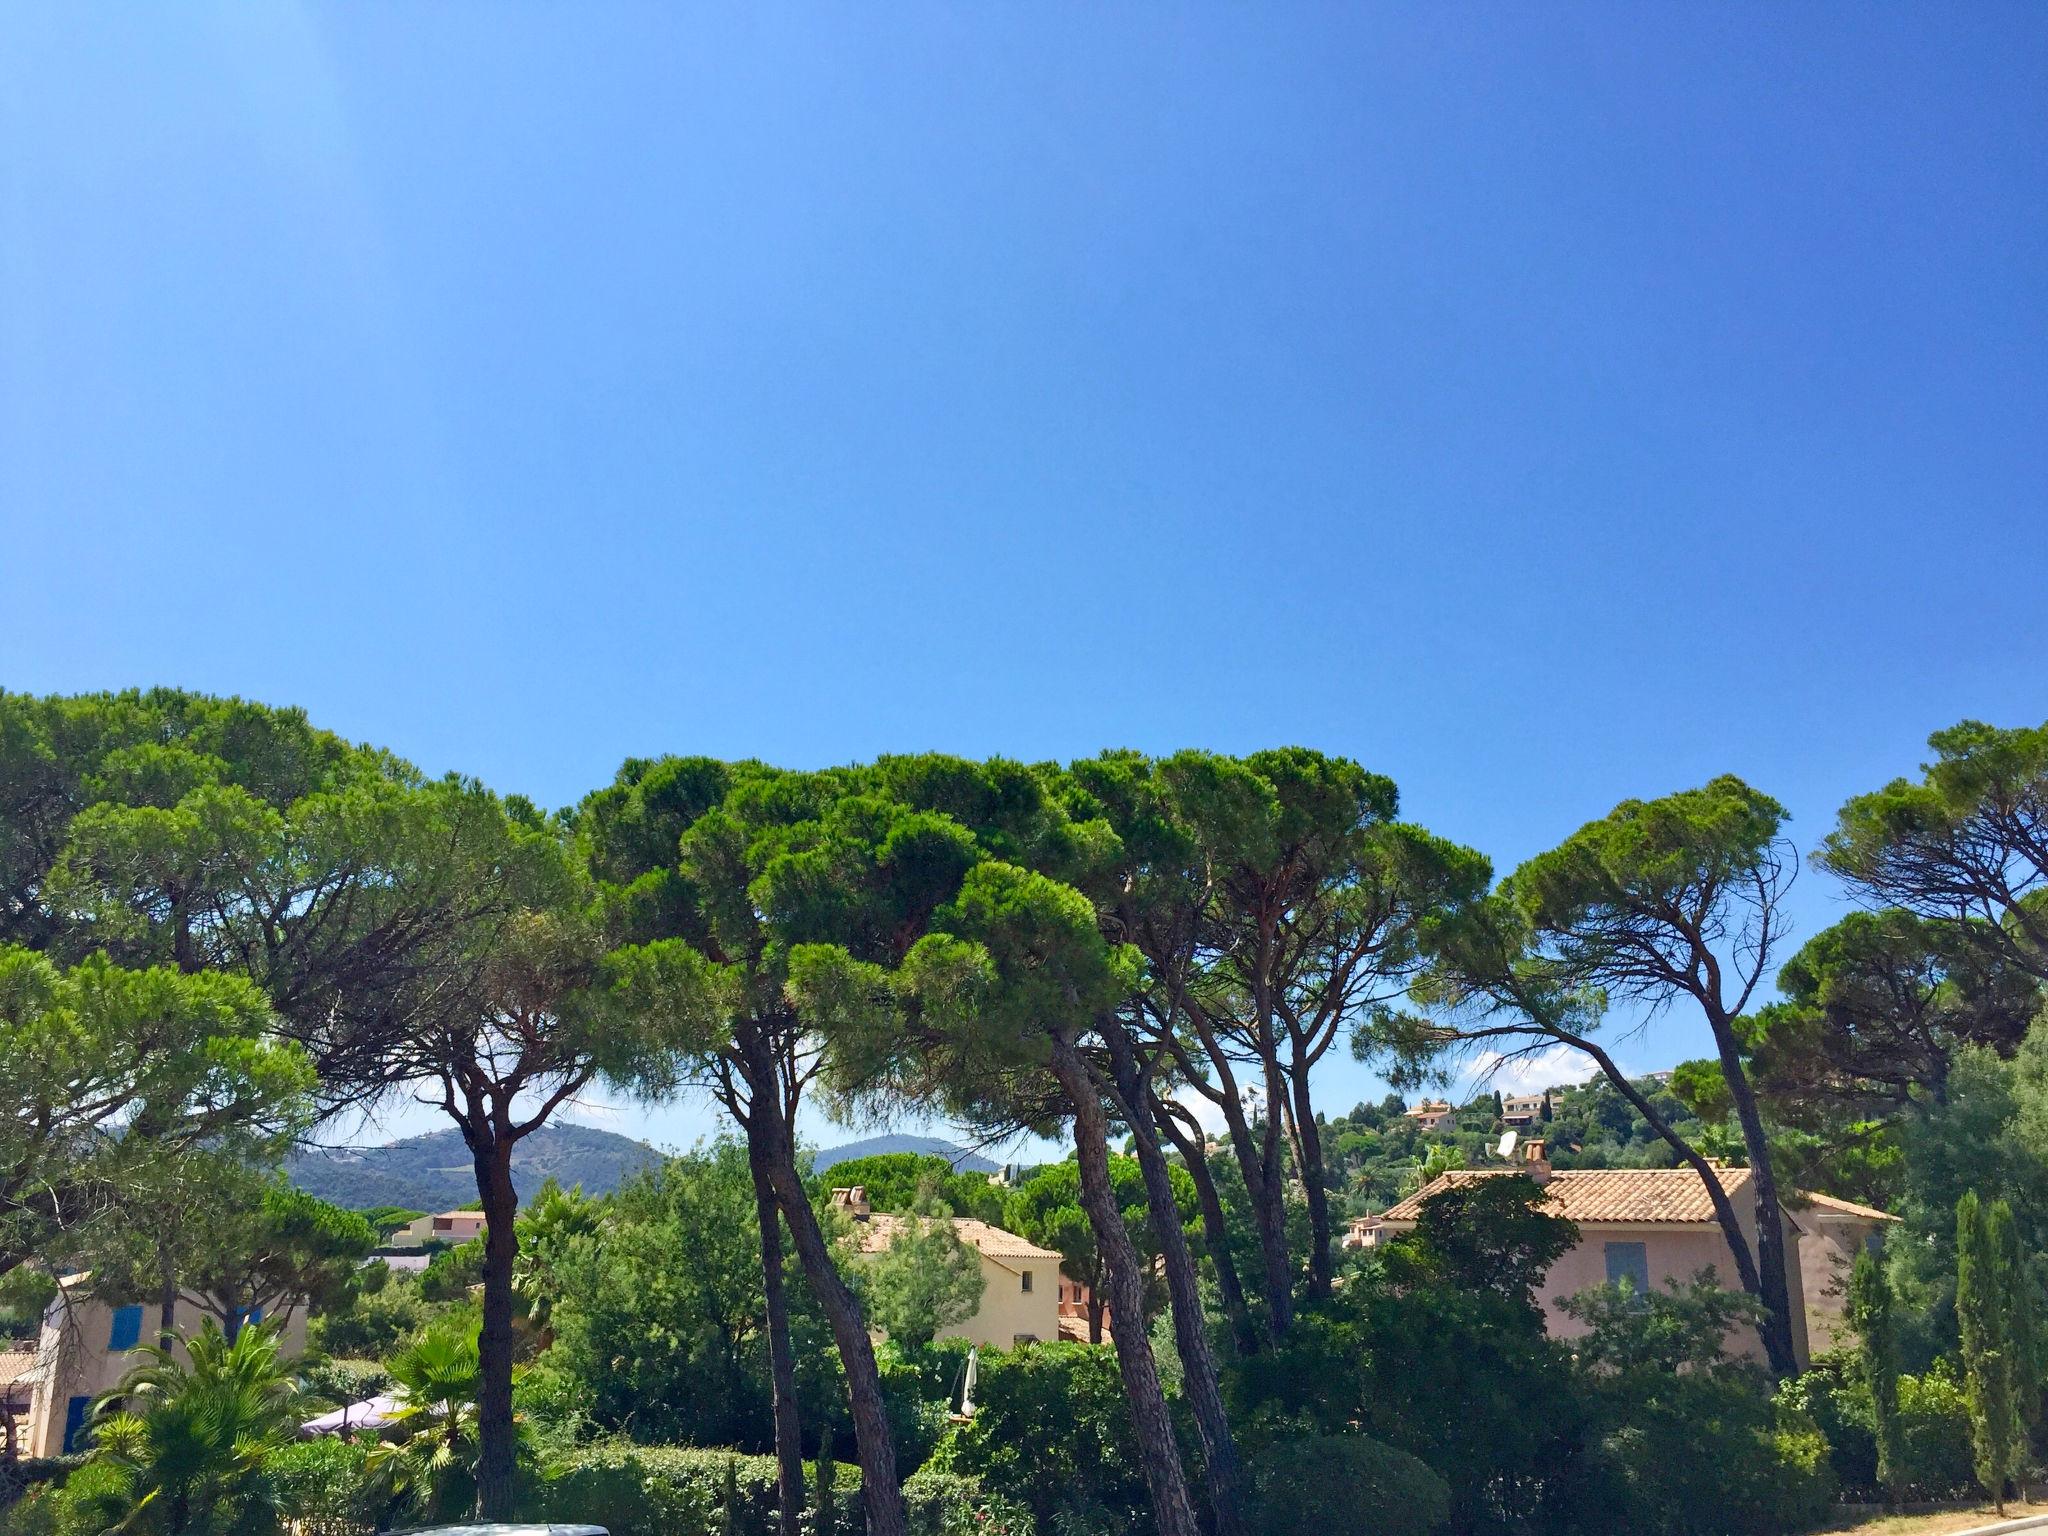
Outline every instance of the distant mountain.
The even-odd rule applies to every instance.
[[[388,1205],[433,1212],[474,1207],[477,1197],[473,1165],[459,1132],[449,1129],[374,1147],[298,1154],[286,1167],[295,1186],[352,1210]],[[607,1193],[638,1169],[661,1160],[661,1155],[644,1143],[615,1133],[569,1124],[542,1126],[516,1146],[511,1167],[521,1201],[529,1199],[549,1175],[566,1189],[580,1184],[587,1194]]]
[[[937,1138],[908,1135],[890,1134],[870,1138],[818,1152],[813,1159],[814,1170],[821,1172],[838,1163],[857,1158],[893,1153],[911,1153],[946,1157],[957,1172],[995,1173],[1000,1170],[995,1162]]]

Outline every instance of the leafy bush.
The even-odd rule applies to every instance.
[[[353,1404],[384,1392],[390,1387],[391,1377],[383,1364],[376,1360],[347,1358],[316,1358],[299,1362],[298,1368],[302,1409],[309,1412]]]
[[[364,1467],[368,1446],[334,1437],[323,1437],[282,1446],[266,1455],[262,1469],[273,1490],[276,1506],[288,1517],[297,1536],[354,1536],[371,1531],[375,1523],[370,1512],[370,1493]]]
[[[1450,1489],[1419,1458],[1361,1435],[1308,1435],[1277,1438],[1256,1460],[1256,1482],[1264,1536],[1426,1536],[1449,1521]]]
[[[1087,1528],[1150,1531],[1148,1501],[1116,1359],[1109,1350],[1074,1343],[1048,1343],[983,1355],[979,1372],[976,1419],[953,1439],[952,1471],[979,1479],[984,1488],[1025,1506],[1041,1529]]]
[[[1966,1396],[1954,1364],[1943,1361],[1922,1376],[1901,1376],[1899,1382],[1901,1468],[1910,1498],[1938,1499],[1974,1492],[1976,1486],[1974,1456]]]
[[[132,1476],[124,1469],[105,1462],[79,1467],[61,1482],[41,1483],[8,1512],[3,1528],[6,1536],[97,1536],[125,1514],[132,1501]]]
[[[549,1467],[528,1496],[524,1517],[601,1524],[614,1536],[722,1536],[728,1476],[738,1498],[736,1527],[752,1536],[774,1531],[778,1468],[772,1457],[738,1456],[726,1451],[679,1447],[642,1447],[610,1443],[583,1449]],[[858,1468],[835,1468],[836,1504],[845,1512],[859,1502]],[[853,1527],[858,1517],[843,1515],[846,1524]]]
[[[1921,1376],[1899,1376],[1900,1472],[1903,1495],[1910,1500],[1932,1501],[1968,1494],[1975,1489],[1973,1454],[1966,1400],[1952,1364],[1943,1363]],[[1845,1495],[1876,1502],[1884,1496],[1876,1477],[1876,1451],[1869,1391],[1855,1359],[1841,1354],[1818,1357],[1810,1371],[1779,1389],[1780,1408],[1808,1416],[1827,1440],[1832,1468]]]
[[[1036,1536],[1036,1525],[1028,1508],[984,1487],[978,1480],[927,1465],[906,1481],[903,1489],[910,1536]]]

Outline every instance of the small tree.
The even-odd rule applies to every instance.
[[[815,1536],[835,1536],[837,1523],[835,1499],[836,1468],[832,1454],[830,1433],[821,1435],[815,1470]]]
[[[1849,1294],[1849,1315],[1860,1336],[1860,1355],[1872,1398],[1878,1481],[1895,1507],[1900,1502],[1907,1479],[1901,1457],[1901,1428],[1899,1414],[1899,1346],[1893,1296],[1885,1269],[1874,1253],[1866,1249],[1858,1254],[1852,1271]]]
[[[986,1286],[977,1252],[958,1238],[945,1205],[908,1218],[908,1224],[869,1266],[867,1276],[869,1318],[900,1345],[915,1348],[928,1345],[940,1329],[972,1317],[978,1309]]]
[[[2013,1251],[2010,1208],[2001,1200],[1986,1208],[1973,1190],[1959,1200],[1957,1212],[1957,1310],[1978,1479],[2003,1516],[2005,1487],[2016,1473],[2024,1440],[2019,1400],[2013,1306],[2017,1278],[2008,1264]]]

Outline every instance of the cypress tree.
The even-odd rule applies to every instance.
[[[814,1536],[834,1536],[836,1524],[835,1496],[836,1468],[832,1455],[829,1432],[821,1437],[815,1472],[816,1492],[816,1519]]]
[[[1873,1402],[1878,1480],[1894,1508],[1901,1502],[1904,1484],[1898,1403],[1899,1397],[1900,1352],[1893,1297],[1885,1269],[1875,1254],[1866,1249],[1856,1257],[1850,1284],[1850,1317],[1860,1335],[1860,1354]]]
[[[745,1527],[740,1515],[739,1506],[738,1464],[736,1459],[728,1458],[725,1470],[720,1528],[720,1536],[745,1536]]]
[[[2028,1433],[2038,1429],[2042,1419],[2043,1345],[2033,1282],[2028,1271],[2008,1202],[2000,1201],[1992,1208],[1993,1240],[2009,1290],[2009,1309],[2015,1395],[2020,1422]],[[2027,1450],[2023,1439],[2020,1451]]]
[[[2000,1201],[1986,1209],[1973,1190],[1959,1200],[1957,1216],[1958,1283],[1956,1304],[1965,1370],[1965,1381],[1979,1481],[2002,1517],[2006,1484],[2013,1475],[2022,1438],[2012,1306],[2017,1286],[2005,1260],[2016,1251],[2009,1206]]]

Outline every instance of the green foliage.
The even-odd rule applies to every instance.
[[[1628,1381],[1688,1371],[1700,1374],[1748,1376],[1756,1368],[1748,1361],[1729,1357],[1728,1333],[1739,1326],[1756,1327],[1762,1310],[1753,1297],[1723,1289],[1711,1267],[1684,1281],[1670,1279],[1667,1291],[1637,1294],[1626,1286],[1596,1286],[1565,1299],[1562,1309],[1588,1330],[1574,1345],[1582,1367]]]
[[[2006,1487],[2024,1464],[2024,1368],[2029,1346],[2020,1333],[2019,1288],[2027,1282],[2019,1267],[2010,1208],[2003,1200],[1986,1205],[1971,1191],[1960,1199],[1957,1209],[1958,1272],[1956,1305],[1979,1484],[2002,1510]]]
[[[2048,874],[2038,828],[2048,820],[2048,727],[2001,729],[1967,720],[1928,738],[1935,755],[1918,783],[1903,778],[1846,802],[1817,859],[1879,907],[1898,907],[1938,922],[1954,922],[1958,913],[1974,916],[1973,937],[2038,978],[2048,980],[2048,925],[2042,921]]]
[[[485,1240],[481,1236],[433,1253],[419,1279],[419,1298],[426,1303],[449,1303],[465,1301],[473,1288],[482,1284],[484,1276]]]
[[[1884,1267],[1868,1249],[1858,1252],[1852,1271],[1848,1296],[1848,1315],[1859,1336],[1859,1358],[1870,1401],[1875,1478],[1895,1504],[1901,1500],[1906,1479],[1900,1440],[1899,1395],[1900,1357],[1894,1299]]]
[[[768,1536],[775,1530],[774,1511],[777,1494],[777,1468],[773,1457],[735,1456],[729,1451],[675,1447],[641,1447],[609,1443],[585,1448],[545,1468],[524,1498],[521,1518],[595,1523],[616,1536],[722,1536],[729,1527],[753,1536]],[[843,1466],[836,1468],[835,1500],[842,1505],[858,1505],[859,1469]]]
[[[556,1296],[549,1316],[555,1342],[544,1359],[568,1380],[595,1427],[643,1441],[722,1445],[763,1452],[772,1449],[773,1435],[755,1194],[745,1150],[723,1140],[662,1164],[629,1180],[599,1204],[601,1230],[571,1236],[546,1256]],[[799,1284],[788,1288],[803,1421],[811,1433],[844,1420],[836,1354],[807,1288]]]
[[[265,1455],[262,1471],[272,1490],[277,1507],[287,1515],[295,1536],[365,1536],[374,1529],[373,1496],[366,1466],[369,1446],[330,1435],[280,1446]]]
[[[1227,1378],[1236,1423],[1277,1434],[1363,1435],[1419,1458],[1449,1487],[1453,1529],[1473,1533],[1557,1533],[1600,1530],[1615,1511],[1602,1465],[1591,1453],[1595,1426],[1580,1395],[1568,1389],[1573,1373],[1568,1351],[1546,1335],[1533,1293],[1535,1278],[1573,1238],[1570,1224],[1542,1213],[1531,1181],[1498,1178],[1440,1193],[1423,1204],[1430,1219],[1409,1236],[1372,1253],[1328,1303],[1304,1309],[1282,1347],[1235,1363]],[[1532,1383],[1543,1383],[1543,1408],[1532,1412],[1529,1395]]]
[[[1779,1388],[1780,1406],[1815,1423],[1828,1442],[1835,1475],[1845,1497],[1862,1500],[1889,1499],[1932,1502],[1970,1494],[1976,1483],[1968,1406],[1956,1370],[1948,1363],[1922,1375],[1901,1374],[1897,1379],[1896,1434],[1889,1485],[1879,1482],[1873,1402],[1857,1355],[1820,1356],[1808,1372]]]
[[[98,1212],[146,1208],[167,1182],[176,1183],[182,1153],[232,1144],[252,1154],[278,1147],[303,1124],[314,1076],[303,1051],[268,1038],[272,1008],[259,991],[239,977],[162,967],[129,971],[96,954],[67,969],[32,951],[0,944],[0,1233],[0,1274],[34,1255],[49,1259]]]
[[[916,1348],[930,1343],[940,1329],[969,1319],[979,1308],[986,1286],[978,1252],[958,1238],[943,1206],[936,1207],[933,1216],[912,1216],[881,1253],[867,1261],[863,1276],[869,1321],[905,1346]]]
[[[920,1202],[942,1201],[956,1214],[1000,1225],[1004,1222],[1004,1191],[989,1183],[988,1176],[971,1171],[956,1172],[945,1156],[895,1151],[836,1162],[823,1177],[832,1187],[863,1186],[871,1208],[884,1213],[907,1213]]]
[[[961,1428],[954,1445],[953,1469],[1026,1506],[1042,1531],[1105,1528],[1118,1531],[1149,1531],[1148,1498],[1116,1360],[1111,1351],[1079,1344],[1049,1343],[981,1356],[975,1421]]]
[[[132,1512],[134,1501],[134,1478],[126,1468],[104,1461],[96,1461],[70,1472],[66,1478],[38,1483],[20,1502],[0,1516],[0,1529],[7,1536],[100,1536]],[[276,1527],[263,1510],[254,1511],[256,1536]]]
[[[310,1351],[340,1358],[381,1360],[390,1356],[442,1314],[469,1306],[466,1293],[459,1303],[430,1303],[420,1292],[425,1273],[389,1271],[381,1285],[364,1285],[337,1310],[312,1317],[307,1331]]]
[[[384,1507],[424,1520],[451,1518],[472,1509],[476,1495],[478,1394],[480,1389],[478,1334],[474,1325],[449,1317],[427,1330],[390,1360],[389,1369],[401,1401],[389,1433],[369,1450],[365,1471]]]
[[[975,1479],[927,1465],[905,1481],[903,1492],[910,1536],[1037,1536],[1038,1527],[1027,1507],[988,1488]]]
[[[260,1472],[265,1454],[288,1441],[295,1430],[293,1377],[280,1355],[276,1324],[245,1326],[230,1343],[210,1319],[184,1342],[184,1360],[164,1347],[147,1347],[144,1360],[96,1405],[89,1462],[117,1472],[123,1529],[153,1536],[221,1536],[270,1529],[276,1522],[275,1494]]]
[[[1356,1434],[1279,1437],[1257,1459],[1260,1529],[1267,1536],[1427,1536],[1449,1522],[1450,1489],[1418,1457]]]

